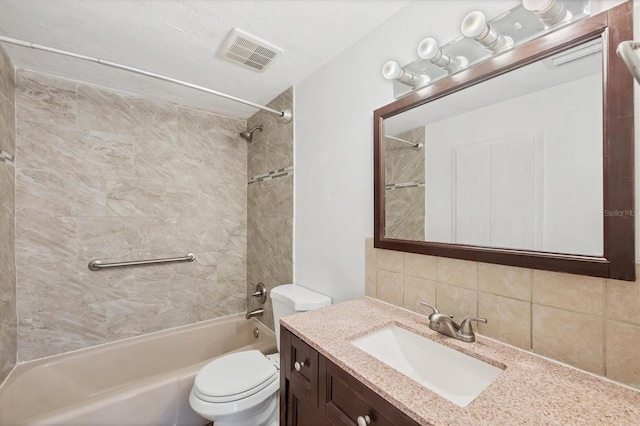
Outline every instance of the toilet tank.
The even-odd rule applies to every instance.
[[[279,321],[281,317],[295,314],[301,312],[318,309],[332,304],[331,298],[316,292],[294,284],[287,284],[273,288],[270,293],[272,301],[275,331],[276,333],[278,352],[280,349],[280,328]]]

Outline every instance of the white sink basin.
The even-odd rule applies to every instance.
[[[501,369],[396,326],[392,325],[353,340],[352,344],[446,399],[461,407],[465,407],[472,401],[502,373]]]

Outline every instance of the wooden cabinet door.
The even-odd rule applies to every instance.
[[[351,426],[358,425],[359,419],[361,423],[373,426],[378,425],[405,425],[409,426],[418,425],[417,423],[342,369],[331,362],[326,360],[326,414],[327,424],[339,426]]]
[[[280,420],[281,424],[294,426],[295,425],[326,425],[326,420],[324,416],[324,403],[321,404],[319,398],[321,393],[319,389],[324,388],[324,380],[320,384],[319,359],[319,353],[283,327],[281,329],[281,401],[280,405],[281,409]]]
[[[288,365],[286,367],[290,374],[290,380],[293,392],[298,398],[308,401],[311,407],[318,408],[318,376],[319,376],[318,363],[319,353],[294,335],[291,335]]]
[[[295,393],[292,393],[290,403],[290,420],[287,421],[287,424],[293,426],[322,426],[327,424],[326,418],[324,416],[324,412],[320,411],[317,407],[312,406],[308,400],[304,398],[298,398]]]

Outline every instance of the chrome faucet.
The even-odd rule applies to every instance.
[[[439,312],[436,307],[420,300],[420,304],[428,307],[434,311],[428,318],[430,322],[429,327],[433,330],[445,335],[452,337],[465,342],[475,342],[476,338],[471,323],[474,321],[487,324],[487,319],[483,318],[471,317],[464,319],[460,325],[453,321],[453,315],[447,315]]]

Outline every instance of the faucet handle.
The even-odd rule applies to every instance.
[[[486,318],[476,317],[470,317],[465,319],[464,319],[460,325],[459,331],[457,332],[461,335],[468,336],[474,336],[474,332],[471,323],[473,321],[484,323],[488,323]]]
[[[440,313],[436,307],[426,302],[422,301],[418,302],[422,305],[426,306],[433,310],[433,314],[437,314]]]
[[[259,281],[256,285],[256,291],[251,294],[251,299],[256,298],[260,299],[259,300],[260,304],[264,304],[266,302],[267,296],[267,292],[265,287],[263,283]]]

